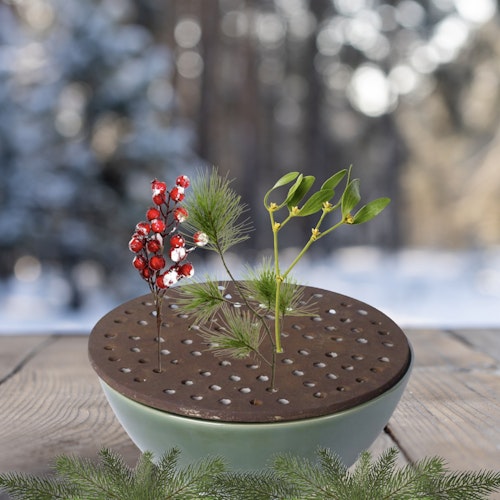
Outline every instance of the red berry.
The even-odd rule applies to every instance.
[[[190,182],[189,178],[185,175],[180,175],[182,176],[177,177],[176,181],[176,185],[182,187],[182,188],[186,188],[189,187],[190,183]]]
[[[166,226],[163,220],[159,219],[154,219],[156,220],[151,221],[151,229],[156,233],[161,233],[166,230]]]
[[[161,214],[161,213],[158,209],[154,208],[149,208],[146,214],[147,219],[150,221],[160,218]]]
[[[183,237],[181,235],[177,234],[173,236],[172,236],[170,240],[170,246],[176,248],[185,246],[185,241]]]
[[[184,192],[184,188],[183,188],[179,186],[175,186],[170,192],[170,197],[173,201],[177,202],[181,202],[184,198],[185,197]]]
[[[169,256],[172,261],[176,263],[180,262],[181,261],[186,257],[187,253],[186,249],[183,247],[172,247],[170,250]]]
[[[161,242],[156,239],[152,239],[147,242],[147,247],[148,251],[152,253],[156,253],[160,251],[162,247],[162,246]]]
[[[208,237],[205,233],[201,232],[196,232],[193,236],[193,240],[195,244],[196,245],[200,247],[205,246],[209,242],[209,238]]]
[[[156,256],[151,257],[149,264],[150,268],[156,271],[160,270],[165,266],[166,262],[164,257],[155,255]]]
[[[136,226],[136,232],[141,235],[145,236],[150,232],[151,228],[150,224],[146,222],[139,222]]]
[[[142,271],[143,270],[147,267],[148,263],[146,259],[140,256],[136,256],[133,260],[133,266],[137,269]]]
[[[131,252],[137,253],[142,250],[144,245],[143,241],[139,238],[135,237],[131,237],[133,238],[129,241],[129,248]]]
[[[194,275],[194,268],[192,264],[188,262],[185,263],[178,267],[178,273],[183,276],[186,277],[190,277]]]
[[[176,283],[179,279],[179,276],[176,268],[170,268],[166,273],[162,275],[162,277],[163,283],[166,288],[170,287]]]
[[[156,286],[157,284],[158,288],[163,289],[167,288],[167,284],[166,284],[164,279],[164,275],[158,275],[156,279]]]
[[[157,194],[162,193],[166,193],[167,187],[165,183],[157,180],[158,179],[154,179],[151,184],[151,187],[154,193]]]
[[[174,210],[173,215],[175,220],[180,223],[184,222],[188,217],[188,211],[183,207],[178,207]]]
[[[158,206],[164,204],[166,201],[166,197],[165,193],[154,193],[152,197],[152,201]]]
[[[141,272],[142,277],[146,280],[148,280],[151,278],[152,274],[152,272],[150,268],[149,267],[145,267]]]

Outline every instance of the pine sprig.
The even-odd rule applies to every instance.
[[[167,452],[155,462],[150,452],[143,453],[133,469],[128,467],[120,456],[104,448],[99,454],[99,462],[95,464],[89,460],[72,457],[59,457],[56,461],[56,477],[46,478],[14,473],[0,474],[0,489],[9,493],[14,499],[35,500],[105,500],[117,498],[124,500],[194,500],[200,498],[211,500],[307,500],[311,499],[358,500],[413,500],[417,499],[484,500],[492,493],[500,490],[500,471],[451,472],[446,468],[444,460],[438,457],[427,458],[401,468],[396,468],[397,449],[391,448],[374,460],[370,452],[363,452],[353,469],[348,469],[334,453],[326,449],[318,449],[316,461],[289,454],[278,455],[270,467],[254,472],[228,472],[222,459],[206,458],[185,467],[179,467],[179,450],[174,448]]]
[[[246,206],[241,202],[241,197],[230,187],[231,181],[226,177],[219,176],[215,167],[210,174],[201,173],[191,185],[191,197],[184,203],[190,216],[184,225],[190,230],[203,232],[208,236],[209,241],[205,248],[215,251],[220,255],[225,254],[229,248],[248,239],[251,225],[248,219],[243,219],[243,215],[247,210]]]

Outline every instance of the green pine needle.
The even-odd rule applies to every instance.
[[[329,500],[413,500],[417,499],[484,500],[492,493],[500,490],[500,472],[489,471],[465,472],[450,472],[440,457],[426,458],[414,464],[396,468],[397,449],[391,448],[374,460],[370,452],[364,451],[352,470],[345,467],[339,458],[328,449],[318,449],[317,460],[309,460],[290,454],[279,454],[270,467],[256,472],[229,472],[220,458],[206,458],[185,467],[179,467],[179,450],[174,448],[167,452],[155,462],[150,452],[143,453],[134,468],[129,468],[118,454],[106,449],[100,450],[98,463],[94,463],[87,459],[63,456],[56,459],[56,477],[40,478],[31,475],[11,473],[0,474],[0,491],[8,492],[13,499],[36,500],[168,500],[195,500],[203,497],[209,500]]]
[[[202,329],[201,335],[216,356],[227,356],[237,359],[244,359],[254,353],[258,354],[260,345],[263,339],[261,323],[257,321],[252,313],[248,311],[241,311],[231,306],[223,306],[219,314],[220,324],[217,328],[206,329]]]
[[[203,172],[198,175],[191,185],[191,193],[184,203],[190,216],[183,225],[192,231],[202,231],[209,237],[209,242],[205,248],[212,250],[222,255],[231,247],[248,239],[251,225],[248,219],[242,219],[243,214],[247,211],[247,207],[241,202],[241,197],[230,187],[231,181],[226,177],[219,176],[215,167],[210,174]]]

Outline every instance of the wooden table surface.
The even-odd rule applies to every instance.
[[[87,357],[87,337],[82,335],[48,335],[30,336],[0,336],[0,472],[15,471],[42,474],[49,472],[54,456],[70,453],[94,459],[101,446],[110,447],[121,453],[132,466],[140,453],[119,425],[105,399]],[[401,463],[415,461],[427,456],[439,455],[446,460],[450,468],[463,470],[500,469],[500,329],[462,330],[415,329],[406,331],[415,351],[416,363],[407,389],[389,424],[373,446],[375,454],[390,446],[397,446],[401,452]]]

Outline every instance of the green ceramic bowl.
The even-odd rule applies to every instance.
[[[410,364],[402,379],[388,390],[371,400],[350,409],[326,416],[286,422],[258,423],[228,423],[190,418],[163,412],[136,402],[122,395],[101,380],[105,394],[118,419],[132,440],[141,451],[152,451],[157,458],[174,446],[181,450],[181,464],[190,463],[206,456],[222,456],[233,470],[255,470],[264,468],[277,453],[289,452],[303,457],[314,458],[318,447],[329,448],[338,455],[346,466],[352,465],[362,451],[370,447],[388,422],[402,395],[409,379],[413,362],[413,351]]]

